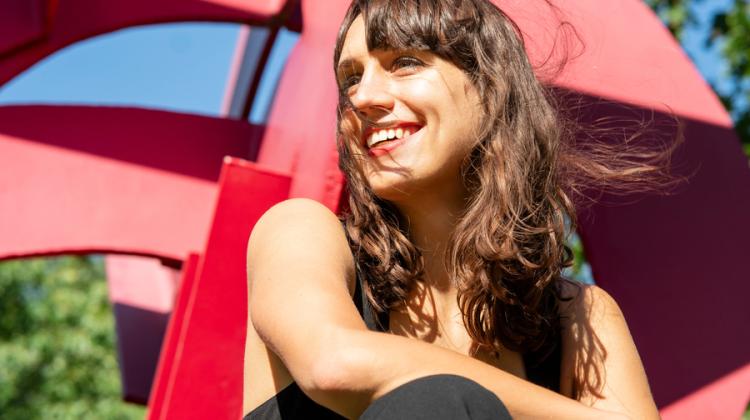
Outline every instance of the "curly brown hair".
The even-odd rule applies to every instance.
[[[453,63],[465,72],[481,97],[484,119],[477,129],[476,144],[461,168],[469,194],[467,205],[454,231],[445,256],[458,292],[458,301],[467,331],[477,346],[498,350],[502,347],[525,353],[549,354],[561,332],[558,307],[561,297],[562,269],[572,265],[573,255],[566,243],[566,234],[576,226],[575,199],[583,187],[610,185],[642,190],[668,179],[664,163],[672,151],[627,147],[630,142],[588,141],[584,147],[575,143],[575,125],[561,115],[551,90],[538,80],[526,54],[521,33],[513,21],[488,0],[353,0],[339,31],[334,57],[334,67],[338,64],[346,34],[353,21],[361,14],[365,22],[367,47],[371,50],[384,49],[428,51]],[[341,169],[346,176],[349,208],[342,217],[368,297],[376,311],[386,313],[404,302],[413,285],[424,273],[422,256],[410,237],[396,205],[373,194],[361,170],[352,144],[360,134],[346,125],[345,113],[356,112],[342,90],[338,110],[338,146]]]

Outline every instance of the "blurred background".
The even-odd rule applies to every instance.
[[[144,418],[145,406],[123,402],[117,359],[113,313],[109,303],[103,256],[89,255],[0,261],[0,419],[65,418],[96,418],[119,419]],[[209,23],[183,23],[142,26],[114,32],[74,44],[46,58],[0,88],[0,105],[51,103],[133,106],[215,116],[219,116],[225,100],[223,95],[241,25]],[[730,112],[745,152],[750,160],[750,2],[746,0],[646,0],[681,44],[681,45]],[[249,120],[254,123],[264,123],[280,70],[299,35],[282,29],[270,57],[269,68],[262,80]],[[578,260],[569,275],[585,282],[594,282],[580,241],[574,234],[571,239]],[[746,411],[743,419],[750,419],[750,411]]]

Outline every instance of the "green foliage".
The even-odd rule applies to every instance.
[[[646,0],[646,2],[657,14],[677,39],[681,39],[684,28],[688,24],[695,23],[695,17],[691,12],[689,6],[689,1],[683,0]]]
[[[735,122],[735,127],[743,142],[745,151],[750,157],[750,106],[746,105],[750,102],[750,2],[746,0],[734,0],[732,8],[715,16],[713,20],[712,31],[706,41],[707,45],[718,40],[723,42],[722,52],[728,64],[729,69],[728,76],[732,78],[733,83],[736,87],[733,91],[720,94],[722,101],[733,115]],[[744,100],[744,110],[736,106]]]
[[[582,242],[576,233],[574,231],[568,238],[567,244],[572,250],[574,259],[573,262],[573,266],[564,271],[563,275],[570,279],[585,283],[593,283],[593,280],[590,275],[590,271],[591,269],[587,261]]]
[[[35,419],[39,418],[74,419],[143,419],[145,412],[143,407],[123,403],[120,398],[120,378],[115,348],[114,323],[101,261],[83,257],[60,257],[60,258],[7,261],[0,263],[0,412],[3,419]]]
[[[707,48],[716,42],[720,42],[722,57],[727,64],[727,76],[732,82],[733,88],[728,92],[722,92],[714,81],[710,81],[714,89],[733,118],[736,130],[743,144],[743,149],[750,158],[750,0],[733,0],[730,7],[715,15],[711,27],[705,34],[704,41]],[[681,40],[685,28],[696,23],[695,11],[690,5],[706,0],[646,0],[647,4],[657,13],[677,39]]]

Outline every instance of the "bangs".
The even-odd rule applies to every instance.
[[[469,0],[448,0],[444,1],[428,0],[355,0],[347,16],[348,23],[341,29],[336,57],[338,61],[341,43],[352,21],[361,14],[364,21],[366,42],[368,50],[405,50],[428,51],[457,65],[469,74],[475,72],[477,64],[475,46],[488,43],[480,42],[482,29],[488,15],[500,15],[500,11],[488,2]]]
[[[439,2],[432,1],[377,0],[362,3],[362,15],[364,20],[367,46],[369,50],[429,50],[437,53],[445,45],[440,41],[446,39],[441,33]]]

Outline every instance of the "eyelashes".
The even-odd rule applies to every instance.
[[[421,60],[413,56],[407,55],[402,55],[395,58],[391,63],[389,70],[391,74],[398,76],[403,76],[412,74],[425,66],[425,63]],[[342,94],[346,94],[361,81],[361,73],[355,73],[345,74],[339,83],[339,87]]]
[[[346,77],[339,83],[340,89],[342,93],[346,93],[354,86],[359,83],[360,79],[361,79],[361,75],[357,74],[353,74]]]
[[[394,72],[404,69],[409,69],[414,70],[420,68],[424,66],[424,62],[412,56],[400,56],[393,61],[391,65],[391,71]]]

